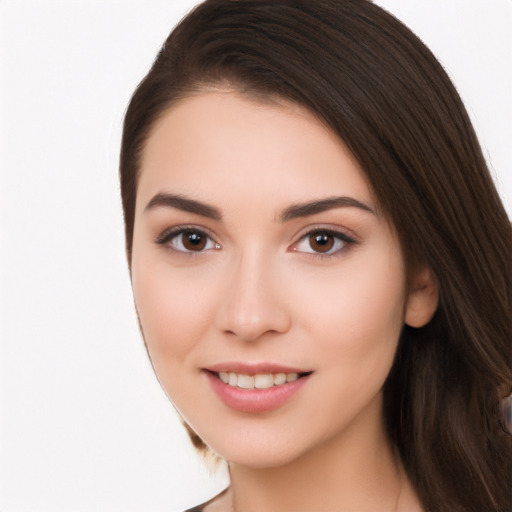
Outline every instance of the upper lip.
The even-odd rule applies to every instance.
[[[223,362],[207,366],[203,369],[216,373],[223,372],[231,372],[245,374],[249,375],[264,374],[289,373],[296,373],[300,374],[309,373],[312,371],[307,369],[275,363],[269,362],[252,363],[237,361],[233,361],[231,362]]]

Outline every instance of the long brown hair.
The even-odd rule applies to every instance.
[[[424,264],[434,272],[440,284],[440,305],[432,321],[421,330],[404,327],[393,367],[384,388],[384,412],[390,437],[398,448],[405,467],[426,511],[449,511],[482,512],[511,510],[512,455],[511,440],[502,433],[498,424],[497,403],[512,385],[511,357],[512,323],[512,231],[465,108],[442,66],[414,34],[390,14],[366,0],[208,0],[194,9],[170,34],[150,70],[133,95],[125,119],[120,162],[121,188],[125,221],[127,254],[130,262],[139,162],[150,130],[167,109],[182,98],[215,84],[226,84],[257,99],[285,98],[308,108],[338,135],[364,169],[381,207],[397,231],[409,269]],[[191,434],[196,446],[204,446],[197,436]]]

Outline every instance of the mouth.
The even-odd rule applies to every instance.
[[[304,371],[272,365],[258,365],[254,366],[242,365],[223,365],[222,367],[202,369],[202,371],[214,392],[226,406],[236,411],[253,414],[270,412],[281,407],[291,400],[304,386],[309,381],[313,371]]]

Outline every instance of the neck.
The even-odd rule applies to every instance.
[[[379,401],[374,410],[360,418],[335,437],[324,441],[292,461],[278,467],[256,468],[230,464],[231,487],[235,512],[257,512],[264,510],[277,510],[281,512],[312,511],[320,510],[324,511],[393,512],[397,510],[403,483],[401,464],[386,435]]]

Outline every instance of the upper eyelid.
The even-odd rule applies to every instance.
[[[292,243],[296,243],[301,240],[308,235],[317,232],[326,232],[335,236],[337,235],[341,238],[348,239],[355,243],[359,243],[359,237],[350,229],[335,225],[331,224],[313,224],[305,227],[300,230],[294,235]]]
[[[161,244],[166,242],[170,238],[188,230],[192,231],[196,231],[204,234],[216,243],[219,243],[216,236],[212,233],[209,229],[202,226],[190,224],[181,224],[183,225],[172,226],[165,229],[158,234],[155,238],[155,242]]]

